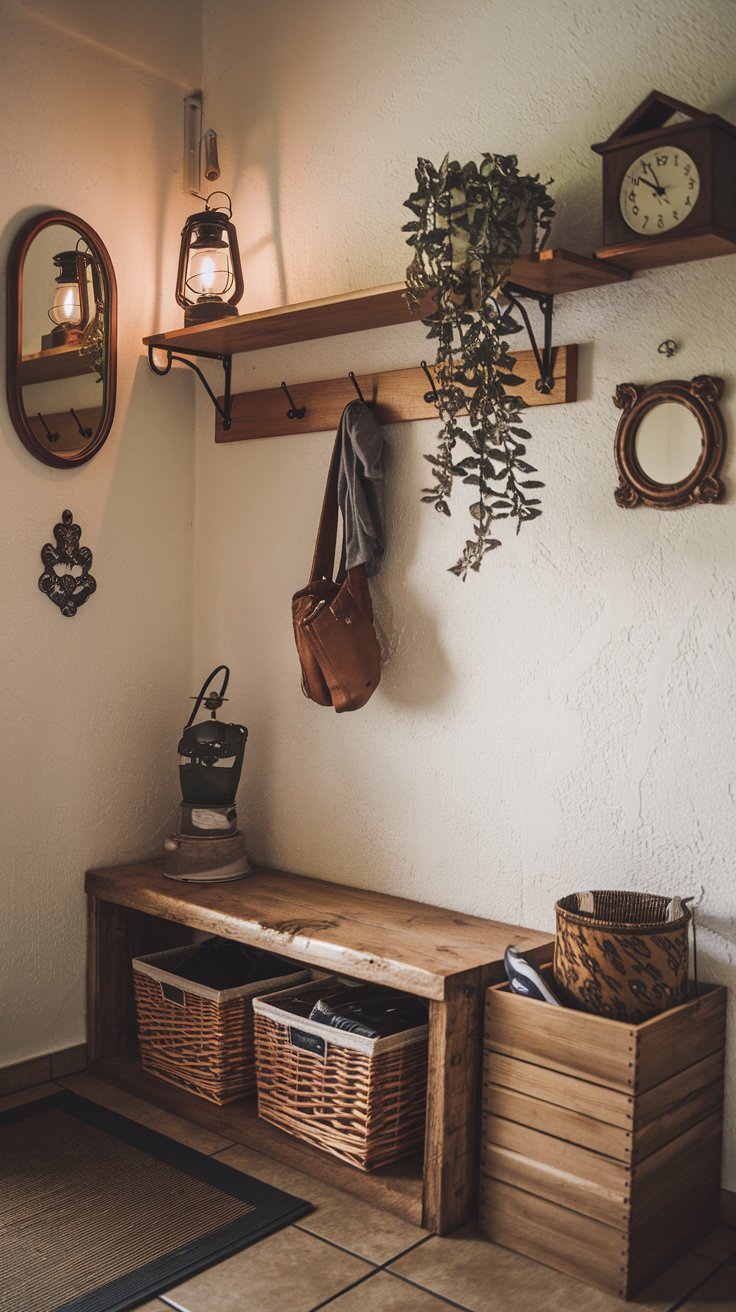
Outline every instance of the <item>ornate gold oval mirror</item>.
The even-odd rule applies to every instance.
[[[613,402],[623,412],[616,434],[615,455],[620,478],[614,497],[620,506],[628,508],[644,505],[667,509],[718,501],[725,491],[718,475],[724,458],[726,438],[722,416],[717,403],[723,391],[723,379],[701,374],[690,381],[671,380],[646,387],[628,383],[618,385]]]
[[[45,463],[57,467],[73,467],[86,462],[101,448],[109,433],[115,409],[116,375],[116,282],[109,255],[95,231],[80,218],[62,211],[50,211],[32,218],[18,233],[10,253],[8,267],[7,396],[10,413],[18,435],[30,452]]]

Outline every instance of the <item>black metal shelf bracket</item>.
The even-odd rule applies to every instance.
[[[229,431],[232,421],[232,398],[231,387],[232,355],[201,352],[184,352],[178,347],[176,353],[168,347],[151,344],[148,347],[148,364],[153,373],[161,377],[166,376],[170,371],[173,362],[182,363],[194,371],[204,387],[221,419],[223,430]],[[198,365],[186,357],[189,353],[200,358],[217,360],[222,363],[224,374],[224,393],[222,406]],[[154,351],[160,351],[166,354],[166,363],[163,367],[155,363],[153,356]]]
[[[543,394],[549,394],[553,390],[555,381],[553,372],[552,321],[554,305],[554,295],[550,293],[543,293],[512,283],[505,283],[501,291],[520,314],[529,337],[539,373],[539,377],[535,383],[536,389]],[[544,330],[543,346],[541,353],[526,309],[519,297],[536,301],[543,316]]]

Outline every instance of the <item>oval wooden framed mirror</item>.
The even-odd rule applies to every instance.
[[[723,379],[701,374],[690,381],[672,380],[645,387],[629,383],[618,385],[613,402],[623,412],[616,431],[615,454],[619,475],[619,485],[614,494],[618,504],[626,509],[642,505],[665,509],[674,509],[698,503],[712,503],[722,498],[724,490],[719,474],[725,453],[726,435],[723,419],[717,403],[723,392]]]
[[[100,450],[110,432],[115,410],[116,383],[117,291],[113,267],[108,252],[96,232],[83,219],[63,211],[47,211],[29,220],[17,234],[8,259],[7,344],[6,379],[8,405],[16,432],[29,451],[45,464],[64,469],[86,463]]]

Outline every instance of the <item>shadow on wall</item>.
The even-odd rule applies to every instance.
[[[248,244],[240,239],[240,252],[245,274],[247,309],[286,304],[288,299],[280,219],[281,204],[280,185],[281,144],[278,133],[278,78],[273,71],[279,69],[283,35],[279,28],[281,17],[276,6],[273,14],[265,6],[259,15],[258,38],[258,57],[248,61],[248,104],[258,107],[258,118],[244,131],[221,133],[221,157],[224,167],[220,183],[232,196],[235,221],[240,234],[250,233]],[[227,123],[227,116],[223,114],[217,88],[205,85],[204,92],[210,118]],[[272,258],[259,276],[253,266],[257,258],[270,251]],[[257,212],[265,192],[267,214]],[[252,300],[248,294],[260,284],[260,290]],[[267,286],[270,271],[277,286]]]
[[[396,448],[399,441],[405,441],[395,426],[385,428],[384,467],[388,548],[384,570],[370,585],[375,608],[375,622],[384,661],[381,685],[382,695],[393,704],[410,707],[426,707],[442,702],[450,686],[452,671],[441,642],[435,612],[427,606],[427,591],[411,585],[411,567],[417,556],[422,516],[427,516],[427,506],[421,503],[408,459],[398,459]],[[398,599],[396,608],[390,598]],[[409,426],[403,425],[405,435]]]

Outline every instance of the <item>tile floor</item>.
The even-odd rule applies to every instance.
[[[316,1209],[309,1216],[168,1291],[165,1296],[146,1304],[141,1312],[294,1312],[444,1312],[451,1307],[464,1312],[623,1312],[626,1303],[483,1240],[469,1230],[451,1238],[438,1238],[329,1185],[170,1114],[83,1073],[0,1098],[0,1110],[48,1093],[61,1084],[220,1160],[311,1201]],[[736,1312],[736,1229],[723,1225],[642,1292],[629,1306],[650,1312]]]

